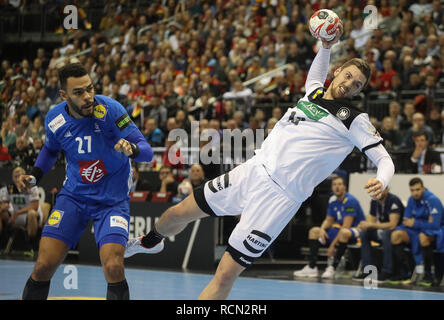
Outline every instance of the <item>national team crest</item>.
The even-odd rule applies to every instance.
[[[80,174],[84,183],[95,183],[99,181],[103,176],[107,174],[107,172],[106,168],[102,159],[97,159],[99,160],[83,161],[79,161],[80,170]]]
[[[345,119],[349,118],[350,114],[350,110],[349,109],[345,107],[341,107],[336,114],[337,117],[341,120],[347,120]]]

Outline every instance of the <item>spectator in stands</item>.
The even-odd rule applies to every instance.
[[[2,249],[6,245],[9,235],[9,229],[8,222],[10,218],[10,215],[9,211],[10,207],[9,196],[8,196],[6,188],[2,188],[4,189],[0,189],[0,249]]]
[[[383,143],[386,148],[391,149],[399,146],[400,142],[400,137],[394,125],[394,123],[393,118],[389,117],[384,117],[381,123],[380,133],[383,140],[384,138]]]
[[[412,127],[413,123],[413,114],[415,113],[415,109],[414,104],[412,101],[407,101],[404,105],[404,107],[402,113],[403,119],[400,123],[399,129],[402,131],[405,131]]]
[[[51,99],[52,104],[56,104],[60,98],[59,96],[59,92],[60,88],[59,87],[58,80],[57,76],[52,76],[50,79],[49,83],[45,86],[46,95]]]
[[[433,281],[431,269],[433,257],[433,250],[431,244],[435,241],[437,236],[442,232],[441,228],[443,224],[443,206],[440,200],[424,186],[423,181],[419,178],[414,178],[409,181],[409,186],[411,194],[404,212],[403,223],[392,232],[391,239],[393,251],[394,265],[394,276],[389,283],[395,284],[400,283],[411,283],[410,273],[407,269],[408,265],[407,257],[404,248],[404,244],[410,244],[410,249],[415,261],[416,266],[424,265],[424,278],[420,280],[419,285],[432,286]],[[441,250],[441,243],[436,244]]]
[[[12,121],[8,119],[2,123],[1,132],[1,136],[3,144],[2,145],[6,147],[9,153],[10,152],[16,149],[16,138],[15,129],[16,128],[12,127]],[[12,117],[13,119],[13,115],[9,117],[11,118]]]
[[[432,144],[434,143],[434,135],[433,131],[430,127],[425,124],[425,118],[423,114],[418,112],[417,112],[413,114],[412,119],[412,127],[408,129],[404,136],[404,138],[402,142],[401,147],[406,148],[413,148],[414,146],[414,142],[412,138],[414,133],[417,132],[423,132],[427,135],[427,139],[431,145]]]
[[[250,126],[247,125],[249,124],[245,122],[245,116],[243,112],[239,110],[234,113],[233,118],[234,119],[236,123],[238,128],[242,131]]]
[[[16,143],[16,149],[10,152],[13,164],[16,167],[20,166],[28,170],[32,169],[36,159],[36,155],[31,145],[30,147],[27,137],[22,136],[17,138]]]
[[[189,175],[189,179],[192,186],[192,188],[198,187],[199,186],[209,180],[205,178],[205,173],[203,167],[199,164],[193,164],[190,168]]]
[[[145,121],[145,128],[142,133],[151,146],[156,147],[163,146],[164,144],[164,134],[161,129],[157,127],[156,119],[152,118],[147,118]]]
[[[149,182],[145,180],[140,178],[140,174],[138,165],[135,161],[132,164],[132,181],[133,183],[130,192],[139,191],[148,191],[150,188],[150,184]]]
[[[11,157],[6,146],[2,144],[2,139],[0,136],[0,167],[2,167],[6,166],[10,163],[11,159]]]
[[[159,128],[165,128],[167,119],[167,111],[166,107],[162,104],[162,100],[158,96],[154,96],[150,101],[149,108],[148,117],[151,118],[155,119],[157,124]]]
[[[399,130],[401,122],[402,122],[403,118],[401,114],[401,107],[400,103],[396,101],[392,101],[389,105],[389,116],[392,120],[393,122],[393,126],[395,130]]]
[[[332,180],[332,190],[333,194],[329,201],[327,215],[320,227],[314,227],[310,229],[308,237],[310,251],[309,258],[309,263],[301,270],[293,272],[295,277],[318,277],[318,270],[316,264],[319,249],[320,245],[328,245],[328,257],[333,259],[333,263],[328,266],[326,270],[322,275],[322,278],[329,279],[333,279],[335,274],[335,270],[346,250],[349,243],[356,243],[359,236],[359,232],[356,228],[361,221],[365,221],[365,217],[358,200],[347,191],[347,187],[344,178],[336,175]]]
[[[162,166],[160,170],[159,171],[159,180],[157,181],[151,181],[149,191],[165,193],[170,191],[174,196],[177,192],[177,190],[178,184],[174,177],[172,173],[172,168],[168,166]]]
[[[40,116],[36,116],[32,122],[27,128],[25,132],[25,136],[27,137],[31,137],[38,136],[42,138],[44,137],[45,133],[45,129],[44,127],[42,118]]]
[[[47,112],[48,112],[52,103],[51,99],[48,97],[47,97],[46,93],[45,88],[41,88],[39,91],[37,100],[36,105],[39,110],[41,116],[45,117]]]
[[[381,80],[381,84],[379,88],[379,91],[390,91],[391,89],[392,78],[396,73],[392,66],[392,61],[388,59],[384,59],[383,64],[383,71],[380,76]]]
[[[10,217],[7,223],[13,227],[20,227],[25,228],[27,232],[28,242],[31,250],[36,248],[38,244],[37,234],[38,228],[42,227],[44,218],[42,210],[39,203],[38,187],[34,186],[29,194],[19,192],[17,188],[17,180],[20,175],[24,175],[26,173],[24,169],[16,166],[12,172],[12,178],[13,184],[4,188],[0,193],[1,194],[7,194],[11,203],[10,210]]]
[[[417,174],[442,173],[442,166],[440,153],[431,149],[429,143],[427,134],[423,131],[413,132],[413,137],[415,148],[413,152],[410,157],[410,167],[411,173]]]
[[[30,120],[28,116],[26,115],[22,115],[20,118],[20,122],[17,126],[16,129],[15,133],[16,132],[17,137],[26,136],[26,134],[28,131],[30,124]]]
[[[362,270],[364,270],[366,266],[373,265],[371,240],[382,243],[383,251],[383,260],[382,267],[378,275],[377,282],[384,282],[392,276],[393,269],[392,258],[392,253],[391,234],[394,229],[401,222],[404,210],[404,206],[399,198],[395,195],[389,192],[389,187],[383,191],[382,197],[378,200],[371,200],[369,219],[360,222],[357,228],[360,232],[361,244]],[[362,272],[352,280],[362,280],[369,274]]]

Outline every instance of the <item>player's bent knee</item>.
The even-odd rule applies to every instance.
[[[431,243],[429,236],[425,235],[424,233],[420,233],[419,236],[419,240],[420,244],[422,247],[429,246]]]
[[[392,232],[391,237],[391,243],[396,245],[401,243],[402,241],[403,235],[403,231],[399,230],[396,230]]]
[[[309,238],[312,239],[317,239],[320,235],[320,228],[318,227],[312,227],[309,231]]]
[[[339,230],[339,240],[342,242],[348,242],[352,235],[352,234],[351,230],[343,228]]]

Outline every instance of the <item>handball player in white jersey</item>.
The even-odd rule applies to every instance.
[[[184,229],[191,221],[210,216],[241,215],[240,220],[230,236],[228,247],[221,260],[213,278],[200,294],[199,299],[226,299],[235,281],[242,271],[253,263],[275,239],[297,211],[302,203],[312,194],[314,188],[331,174],[343,161],[355,146],[369,157],[378,168],[375,178],[370,178],[364,187],[372,199],[379,199],[383,190],[387,187],[394,173],[394,165],[389,155],[381,143],[382,139],[370,122],[368,115],[353,107],[350,98],[360,93],[367,84],[371,75],[369,65],[362,59],[352,59],[334,71],[334,78],[327,90],[323,88],[328,72],[331,46],[338,42],[343,29],[340,24],[335,38],[330,41],[322,40],[322,46],[312,63],[305,85],[306,94],[294,107],[290,108],[276,125],[252,158],[243,164],[195,189],[188,197],[178,204],[169,208],[163,213],[151,232],[138,239],[129,239],[124,256],[128,257],[138,253],[157,253],[163,249],[165,237],[176,235]]]

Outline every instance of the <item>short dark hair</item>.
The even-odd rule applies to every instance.
[[[345,178],[341,176],[336,174],[332,174],[331,181],[332,182],[338,179],[341,179],[344,185],[347,186],[347,184]]]
[[[369,63],[365,60],[358,58],[353,58],[344,63],[341,67],[341,69],[343,69],[349,66],[353,65],[357,67],[363,74],[366,78],[366,82],[363,86],[362,89],[364,89],[368,84],[370,80],[371,76],[371,69]]]
[[[71,77],[79,78],[84,76],[88,74],[88,72],[84,66],[82,64],[78,63],[74,63],[66,65],[59,69],[58,74],[60,85],[62,89],[66,89],[67,81],[68,78]]]
[[[416,177],[414,178],[412,178],[409,182],[409,186],[413,186],[419,183],[420,184],[422,185],[420,186],[424,186],[423,182],[420,178]]]
[[[419,130],[421,131],[417,131],[412,133],[412,137],[415,138],[422,136],[424,136],[428,142],[428,140],[429,140],[427,135],[425,131],[423,130]]]

